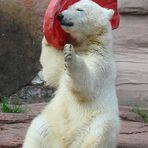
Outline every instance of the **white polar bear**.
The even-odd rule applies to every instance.
[[[55,86],[59,86],[55,96],[46,108],[32,122],[27,133],[23,147],[24,148],[116,148],[117,142],[117,137],[119,133],[120,123],[118,109],[118,105],[115,86],[116,70],[112,52],[112,31],[110,21],[113,15],[113,10],[108,10],[99,6],[96,2],[82,0],[69,7],[69,8],[57,16],[63,29],[70,34],[75,41],[71,44],[66,44],[64,48],[64,54],[50,46],[46,42],[43,38],[43,49],[41,59],[43,67],[44,75],[48,81],[47,83],[53,84]],[[64,69],[64,64],[65,66],[65,72]]]

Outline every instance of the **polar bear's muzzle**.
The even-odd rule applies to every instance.
[[[63,14],[61,13],[57,15],[57,18],[61,25],[64,26],[69,27],[71,27],[75,24],[72,22],[70,22],[66,19],[65,19]]]
[[[74,24],[75,23],[64,21],[66,20],[63,20],[60,22],[62,26],[72,27]]]

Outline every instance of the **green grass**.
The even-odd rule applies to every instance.
[[[137,107],[135,107],[130,110],[135,113],[141,117],[144,121],[146,123],[148,123],[148,111],[146,110],[141,109]]]
[[[0,112],[7,113],[19,113],[23,112],[22,106],[20,105],[9,104],[7,100],[9,99],[6,97],[2,97],[4,98],[1,98],[0,108]]]

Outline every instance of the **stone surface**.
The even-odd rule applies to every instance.
[[[42,73],[42,71],[43,70],[39,71],[37,75],[32,81],[32,85],[42,85],[47,82],[44,81],[44,79]]]
[[[122,128],[119,138],[119,148],[147,148],[148,146],[148,124],[141,123],[139,122],[123,121],[122,124]]]
[[[41,47],[42,34],[42,30],[43,18],[45,10],[48,5],[49,0],[44,0],[40,1],[36,0],[0,0],[0,97],[9,95],[15,92],[23,86],[27,85],[36,75],[39,70],[39,59]]]
[[[143,16],[133,16],[121,15],[121,22],[119,28],[113,31],[114,37],[114,43],[113,47],[115,56],[115,61],[116,59],[118,73],[116,86],[117,84],[117,92],[119,100],[119,104],[122,105],[128,105],[148,107],[148,54],[148,26],[147,28],[148,21],[148,17],[147,15]]]
[[[51,87],[47,86],[29,85],[31,86],[27,86],[21,89],[16,93],[14,94],[9,97],[8,98],[8,102],[9,102],[13,104],[19,104],[30,103],[28,104],[32,103],[47,102],[49,102],[54,96],[55,89]]]
[[[120,13],[133,14],[148,14],[148,0],[118,0],[118,5],[119,11]]]
[[[132,108],[126,107],[120,107],[120,118],[123,120],[127,121],[140,122],[144,122],[142,118],[143,117],[141,117],[130,110],[132,110]]]
[[[47,103],[41,103],[37,104],[27,105],[26,109],[26,113],[22,114],[14,114],[0,113],[0,148],[21,148],[22,146],[23,140],[28,127],[31,121],[40,111],[46,104]],[[148,136],[148,124],[141,122],[139,122],[139,119],[138,119],[136,114],[130,112],[128,107],[121,107],[120,110],[120,115],[122,119],[122,129],[119,138],[119,143],[118,148],[147,148],[148,146],[148,140],[147,142]]]

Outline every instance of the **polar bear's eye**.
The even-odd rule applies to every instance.
[[[80,11],[85,11],[82,9],[78,8],[75,10]]]

